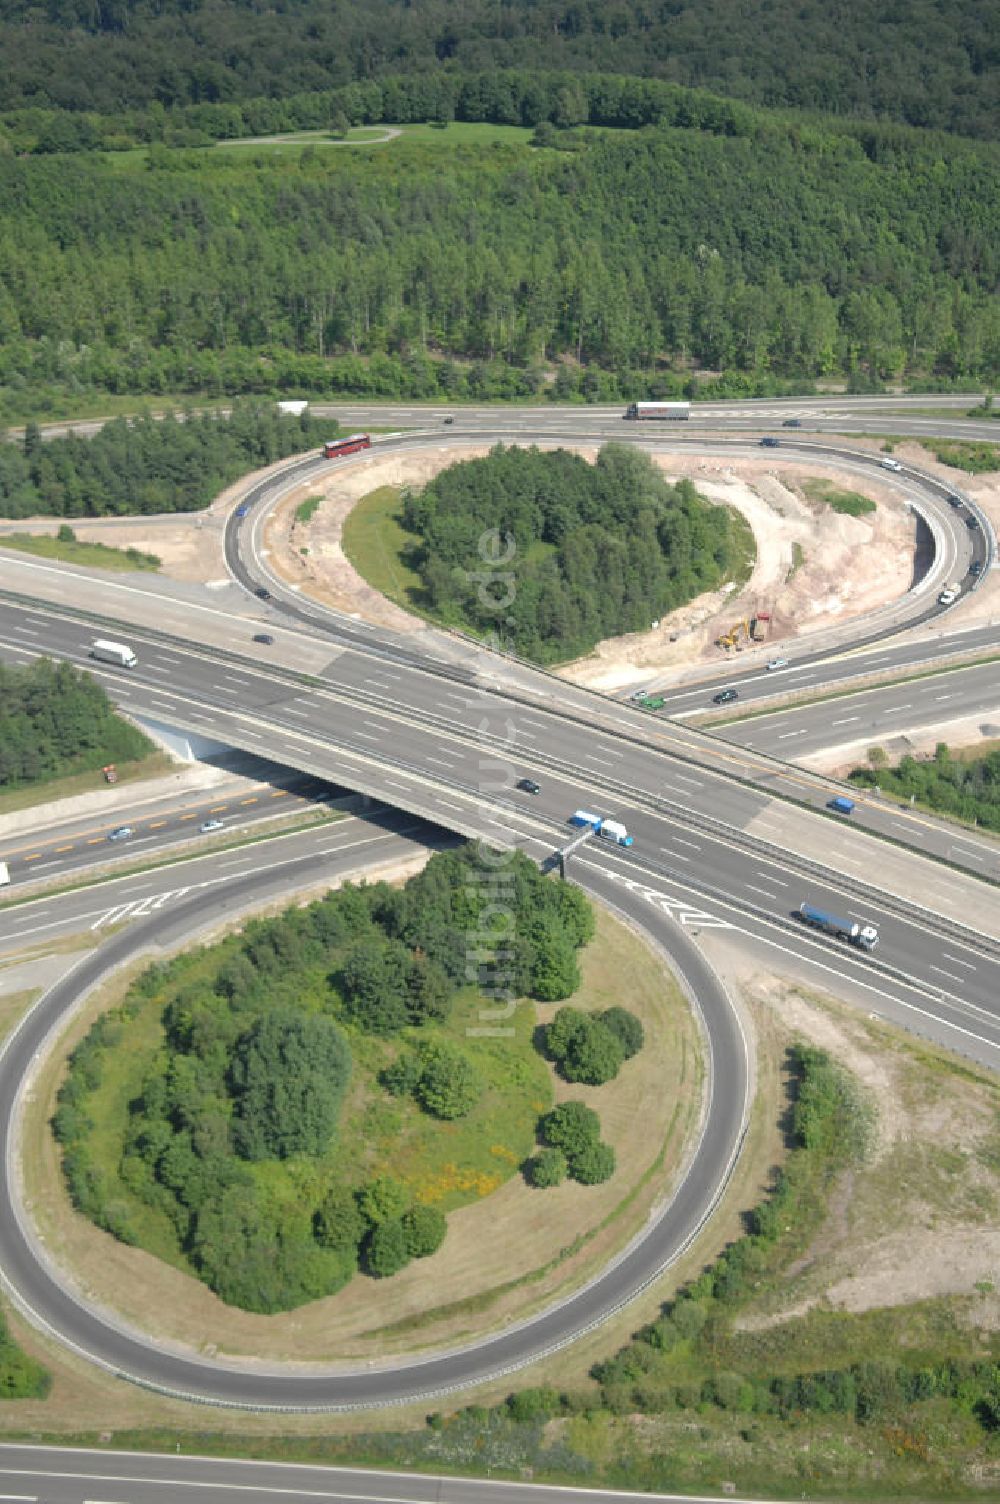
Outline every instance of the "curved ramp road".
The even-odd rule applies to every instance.
[[[330,1410],[394,1404],[459,1389],[514,1370],[565,1345],[603,1321],[643,1289],[688,1246],[713,1209],[738,1154],[748,1106],[749,1066],[746,1041],[738,1018],[719,980],[681,929],[640,895],[612,888],[606,877],[597,875],[584,882],[596,897],[608,899],[655,937],[684,979],[702,1017],[709,1058],[708,1097],[701,1138],[673,1199],[621,1256],[587,1286],[529,1321],[462,1349],[350,1372],[295,1374],[258,1364],[249,1369],[163,1349],[84,1304],[56,1275],[31,1232],[18,1190],[20,1108],[39,1060],[60,1024],[99,981],[152,946],[176,944],[205,923],[205,901],[200,894],[110,938],[45,995],[10,1036],[0,1056],[0,1135],[4,1144],[0,1177],[0,1268],[7,1291],[22,1311],[71,1349],[117,1375],[179,1397],[264,1410]],[[267,870],[235,883],[212,909],[212,923],[267,895],[307,886],[318,874],[309,858],[285,866],[277,878]]]

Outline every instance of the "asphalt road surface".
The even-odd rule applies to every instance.
[[[0,1444],[0,1500],[23,1500],[27,1504],[196,1504],[332,1504],[618,1504],[641,1496],[618,1490],[584,1487],[556,1487],[503,1480],[460,1478],[454,1476],[177,1456]],[[643,1493],[641,1498],[655,1504],[724,1504],[719,1496],[685,1494]],[[727,1504],[746,1504],[742,1495],[726,1493]]]

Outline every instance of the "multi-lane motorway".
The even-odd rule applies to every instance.
[[[0,1059],[6,1165],[0,1196],[0,1260],[15,1299],[97,1362],[166,1389],[235,1404],[317,1407],[382,1403],[455,1387],[514,1368],[571,1339],[639,1290],[689,1241],[712,1208],[738,1150],[750,1084],[745,1042],[731,1002],[692,937],[713,929],[733,930],[777,964],[809,965],[875,1010],[991,1065],[1000,1062],[1000,931],[992,891],[974,877],[930,865],[917,851],[928,848],[979,875],[1000,875],[996,846],[889,807],[866,810],[871,825],[900,843],[894,848],[772,796],[780,791],[817,810],[830,790],[757,754],[566,687],[534,671],[448,641],[414,643],[323,612],[272,581],[272,603],[310,664],[327,643],[323,667],[309,677],[129,627],[140,662],[132,673],[89,665],[132,713],[184,725],[345,786],[359,789],[456,831],[523,847],[542,858],[565,839],[567,814],[580,802],[623,819],[637,839],[629,853],[595,844],[573,860],[578,881],[652,932],[672,957],[700,1008],[712,1063],[704,1135],[678,1194],[622,1261],[559,1308],[466,1350],[381,1370],[335,1375],[268,1374],[161,1351],[77,1303],[47,1267],[20,1214],[10,1152],[20,1093],[48,1030],[92,981],[145,944],[176,941],[205,918],[204,897],[191,895],[113,936],[30,1014]],[[0,635],[16,657],[46,650],[85,664],[93,627],[69,613],[0,605]],[[307,478],[316,462],[309,460],[250,492],[251,517],[226,535],[230,569],[251,590],[266,578],[256,519],[291,478]],[[883,940],[871,958],[804,931],[792,916],[803,898],[878,924]],[[612,415],[537,415],[476,426],[476,438],[604,438]],[[924,476],[903,476],[926,511],[945,568],[969,559],[970,534]],[[310,879],[309,855],[284,870],[247,873],[225,886],[229,908]],[[932,579],[877,629],[886,633],[933,610]],[[794,439],[796,452],[870,468],[872,458],[844,458],[842,446]],[[623,430],[618,413],[614,434],[660,446],[681,441]],[[516,793],[515,780],[527,773],[542,784],[538,797]],[[733,444],[690,436],[705,452],[733,453]],[[992,560],[992,537],[980,526],[986,559]],[[431,436],[411,435],[396,447],[431,442]]]

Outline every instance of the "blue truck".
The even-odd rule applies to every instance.
[[[631,847],[634,843],[633,838],[628,834],[624,825],[617,821],[606,818],[586,810],[578,809],[569,818],[569,824],[581,829],[589,827],[600,837],[623,847]]]
[[[877,946],[879,939],[878,930],[874,925],[865,924],[836,916],[804,902],[799,905],[798,914],[805,923],[836,938],[845,940],[866,951],[871,951]]]

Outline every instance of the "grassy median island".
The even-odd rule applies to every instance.
[[[420,491],[397,494],[385,487],[356,506],[344,529],[344,550],[364,578],[393,599],[442,623],[488,638],[496,634],[522,656],[546,665],[579,657],[610,636],[648,630],[652,622],[704,591],[747,579],[755,552],[749,527],[728,508],[709,504],[686,478],[671,485],[648,457],[630,446],[608,443],[593,464],[568,451],[496,446],[486,458],[462,461],[441,472]]]
[[[69,1192],[78,1210],[108,1232],[207,1284],[224,1303],[252,1314],[285,1311],[336,1293],[359,1273],[383,1281],[439,1250],[463,1277],[434,1279],[433,1290],[463,1299],[466,1289],[491,1305],[490,1284],[475,1273],[483,1261],[483,1226],[461,1219],[452,1240],[450,1216],[500,1194],[503,1225],[520,1207],[544,1234],[511,1251],[498,1295],[523,1278],[571,1275],[633,1216],[632,1199],[661,1159],[667,1143],[678,1153],[701,1089],[692,1041],[682,1043],[671,1072],[686,1088],[652,1111],[665,1126],[658,1139],[618,1152],[624,1097],[650,1090],[646,1034],[662,1027],[618,1006],[613,984],[581,988],[579,953],[594,933],[594,914],[578,890],[544,877],[522,856],[510,865],[514,1002],[499,1004],[465,982],[466,953],[497,945],[476,928],[490,893],[481,860],[468,848],[438,855],[401,889],[350,886],[141,975],[118,1008],[102,1015],[74,1050],[53,1118]],[[639,1007],[649,1016],[657,987],[640,978]],[[536,1006],[572,997],[572,1009],[539,1012]],[[615,947],[619,975],[629,975],[631,957]],[[364,1297],[364,1332],[372,1327],[370,1297]],[[471,1313],[442,1310],[443,1324]],[[395,1315],[380,1298],[380,1316]]]

